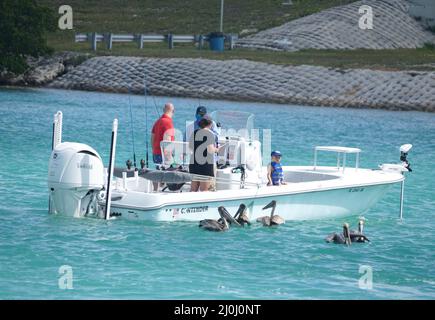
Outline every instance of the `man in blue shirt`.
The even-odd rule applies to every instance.
[[[195,116],[195,121],[189,125],[187,126],[186,130],[185,141],[189,141],[190,138],[194,131],[199,129],[199,122],[207,113],[207,108],[203,106],[199,106],[196,111]],[[212,125],[211,130],[215,136],[215,139],[217,145],[218,143],[219,135],[219,131],[220,131],[215,121],[212,120]]]

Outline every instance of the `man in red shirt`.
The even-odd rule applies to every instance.
[[[160,141],[174,141],[175,132],[172,118],[174,114],[175,109],[172,103],[166,103],[163,109],[163,114],[155,123],[152,129],[151,136],[151,143],[153,151],[153,162],[156,164],[161,164],[163,161],[161,152]]]
[[[151,136],[151,141],[153,157],[153,162],[157,165],[162,164],[163,160],[161,152],[160,141],[173,141],[175,136],[175,132],[172,118],[174,114],[175,109],[172,103],[166,103],[163,109],[163,114],[155,123],[152,129]],[[157,182],[153,182],[154,191],[158,190],[159,185]]]

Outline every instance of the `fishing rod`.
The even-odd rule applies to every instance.
[[[146,79],[146,75],[145,64],[144,66],[144,89],[145,117],[145,121],[146,141],[146,154],[145,167],[148,168],[149,166],[149,150],[148,152],[149,147],[148,128],[148,119],[147,96]],[[141,162],[141,167],[142,165],[142,160]]]
[[[155,111],[157,115],[157,116],[159,119],[161,115],[160,114],[158,110],[155,98],[155,96],[152,96],[153,98],[154,105]]]
[[[129,94],[128,98],[129,102],[130,120],[131,128],[131,133],[133,149],[133,160],[134,168],[137,168],[136,161],[135,147],[134,132],[134,128],[132,111],[131,96],[131,89],[129,85]]]

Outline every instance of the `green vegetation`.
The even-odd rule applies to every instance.
[[[57,11],[60,5],[67,4],[72,7],[74,14],[74,32],[117,32],[140,33],[152,33],[165,34],[170,32],[180,34],[205,34],[219,29],[220,9],[221,0],[107,0],[103,1],[91,0],[40,0],[39,2],[48,6]],[[280,25],[291,20],[317,12],[332,7],[351,3],[357,0],[293,0],[293,6],[281,5],[286,0],[226,0],[224,8],[224,32],[239,33],[245,29],[256,29],[261,30]]]
[[[425,49],[435,51],[435,44],[431,43],[425,43],[424,47]]]
[[[95,0],[70,0],[66,3],[73,7],[74,19],[74,30],[51,32],[47,43],[57,51],[70,50],[91,53],[90,43],[74,43],[74,32],[94,32],[145,33],[167,34],[171,32],[178,34],[206,34],[219,29],[219,20],[220,0],[191,0],[187,1],[175,0],[108,0],[104,2]],[[435,70],[435,50],[429,45],[419,49],[375,50],[305,50],[297,52],[279,52],[239,49],[217,53],[206,49],[198,50],[191,44],[175,44],[174,50],[169,50],[166,43],[158,44],[145,44],[141,51],[135,43],[114,43],[112,51],[106,50],[100,42],[96,55],[117,55],[155,57],[183,57],[217,59],[245,59],[270,63],[298,65],[305,64],[343,68],[367,68],[385,70]],[[334,6],[348,4],[356,0],[293,0],[293,6],[281,5],[286,0],[225,0],[224,31],[230,33],[253,32],[280,25],[284,23]],[[60,5],[65,4],[64,0],[40,0],[39,2],[57,12]]]
[[[428,29],[427,30],[435,34],[435,26],[430,26],[426,28]]]
[[[186,1],[178,0],[108,0],[103,2],[95,0],[70,0],[66,2],[73,8],[73,31],[58,31],[49,35],[49,43],[57,50],[88,50],[89,46],[74,43],[74,33],[79,32],[87,33],[92,32],[132,33],[181,34],[207,34],[214,31],[218,31],[220,18],[220,0],[190,0]],[[295,19],[321,11],[335,6],[348,4],[357,0],[293,0],[293,5],[283,5],[284,0],[226,0],[224,8],[224,31],[228,33],[247,34],[274,27]],[[175,54],[188,54],[188,49],[182,53],[170,53],[165,47],[152,45],[153,49],[152,50],[154,57],[159,51],[163,56]],[[64,0],[39,0],[45,5],[57,11],[60,5],[65,4]],[[133,44],[130,50],[122,50],[123,54],[136,55],[146,54],[135,49]],[[192,49],[193,55],[197,56],[196,52]],[[117,48],[120,44],[114,44]]]
[[[51,10],[38,5],[35,1],[29,0],[22,0],[18,1],[0,1],[0,71],[7,71],[15,73],[21,73],[27,68],[26,57],[28,55],[36,57],[53,51],[46,45],[45,35],[47,31],[54,31],[56,24],[55,16]]]
[[[435,70],[435,49],[428,45],[423,48],[417,49],[371,50],[362,49],[356,50],[304,50],[296,52],[284,52],[251,50],[238,48],[232,51],[227,50],[221,53],[208,50],[207,49],[199,50],[195,48],[190,44],[175,44],[175,48],[172,50],[167,49],[167,44],[145,44],[142,50],[137,48],[137,44],[129,43],[122,44],[116,43],[111,51],[105,49],[103,44],[99,44],[97,55],[135,56],[169,58],[199,58],[224,60],[229,59],[245,59],[262,62],[286,65],[301,65],[306,64],[337,68],[363,68],[383,70]],[[80,43],[75,46],[76,51],[87,52],[91,52],[89,43]],[[61,51],[69,48],[58,47]]]

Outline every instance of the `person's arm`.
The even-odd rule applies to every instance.
[[[224,148],[228,147],[229,143],[227,143],[227,142],[217,147],[218,151],[219,153],[221,149]]]
[[[207,147],[208,152],[213,153],[219,153],[222,148],[226,147],[228,143],[224,143],[226,144],[221,145],[218,147],[217,147],[213,144],[208,145]]]
[[[168,128],[170,129],[165,130],[165,132],[163,136],[163,141],[174,141],[174,129],[172,128]]]
[[[174,141],[175,135],[175,131],[173,126],[171,122],[165,122],[164,129],[163,141]]]
[[[272,172],[272,166],[269,164],[267,168],[268,172],[267,174],[268,184],[266,185],[271,186],[272,184],[272,176],[271,178]]]
[[[207,147],[207,151],[210,153],[215,153],[219,152],[220,148],[216,147],[214,144],[209,144]]]

